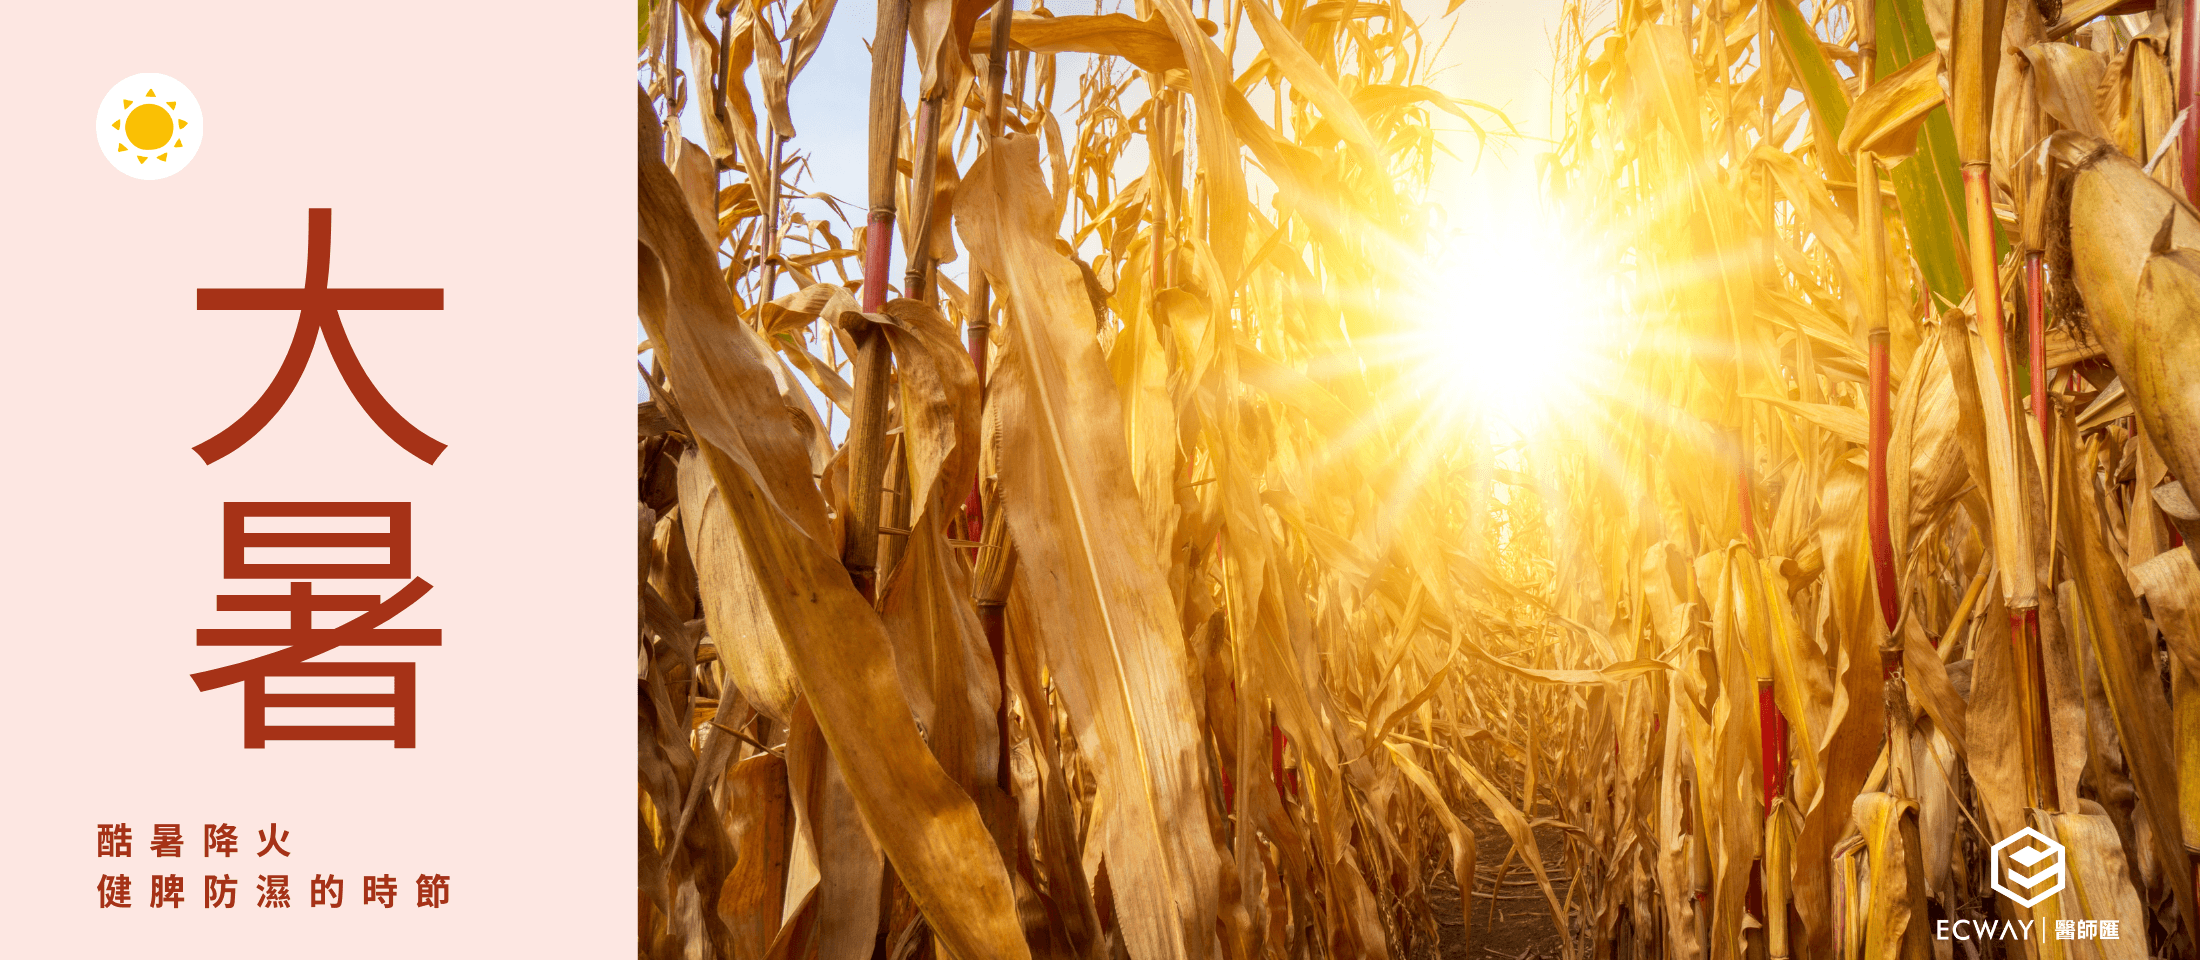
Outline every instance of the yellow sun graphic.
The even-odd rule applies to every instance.
[[[184,147],[180,134],[190,124],[174,115],[177,101],[158,102],[158,92],[149,87],[144,94],[145,102],[139,103],[125,97],[120,105],[127,112],[123,118],[112,122],[113,128],[122,132],[126,142],[117,144],[117,151],[127,151],[134,147],[139,152],[135,159],[142,164],[150,158],[163,162],[168,160],[167,149]]]
[[[128,78],[111,88],[98,109],[99,134],[103,152],[115,168],[137,179],[161,179],[173,173],[189,162],[203,138],[203,121],[197,101],[182,83],[161,74],[140,74]]]

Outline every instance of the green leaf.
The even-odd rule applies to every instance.
[[[1917,152],[1894,169],[1894,196],[1902,206],[1902,225],[1910,231],[1910,252],[1917,257],[1918,272],[1925,274],[1925,285],[1937,299],[1953,304],[1972,288],[1970,279],[1963,271],[1963,163],[1956,158],[1956,130],[1945,105],[1928,114],[1917,133]],[[1923,0],[1880,0],[1879,9],[1879,76],[1886,75],[1933,51],[1933,29],[1926,21]]]
[[[1835,147],[1845,126],[1850,107],[1847,93],[1816,35],[1802,17],[1793,0],[1769,0],[1779,41],[1801,84],[1814,128],[1814,145],[1830,178],[1854,181],[1853,161]]]

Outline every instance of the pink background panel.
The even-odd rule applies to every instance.
[[[8,336],[1,357],[0,646],[0,823],[0,954],[62,957],[594,957],[626,954],[633,937],[633,123],[631,4],[11,4],[0,20],[0,318]],[[441,648],[354,648],[333,658],[416,662],[419,744],[286,742],[244,750],[240,686],[198,693],[188,675],[268,651],[194,646],[197,628],[279,626],[282,614],[215,613],[217,593],[282,592],[284,583],[221,580],[221,504],[246,500],[411,500],[415,570],[434,590],[390,625],[442,629]],[[350,312],[342,319],[365,368],[398,411],[449,449],[430,467],[386,439],[351,398],[322,347],[286,407],[255,440],[211,467],[190,450],[243,414],[272,378],[296,325],[295,313],[195,311],[197,287],[298,287],[304,279],[308,207],[333,207],[332,286],[444,287],[442,312]],[[109,85],[139,71],[173,75],[199,98],[209,139],[187,169],[159,182],[122,177],[99,155],[91,120]],[[245,849],[227,861],[199,857],[200,824],[234,823]],[[185,908],[148,910],[146,876],[157,871],[185,876]],[[259,873],[289,873],[295,906],[284,912],[252,906]],[[239,879],[236,910],[203,910],[200,877],[212,871]],[[96,859],[96,823],[130,824],[135,857]],[[313,873],[343,875],[346,905],[335,911],[304,906]],[[98,910],[97,878],[118,871],[133,878],[133,908]],[[413,906],[418,873],[450,875],[451,903],[439,911]],[[147,848],[155,822],[184,825],[185,857],[155,860]],[[359,906],[361,876],[397,876],[397,908]],[[257,858],[253,832],[277,822],[292,856]],[[397,581],[319,582],[317,592],[393,593]]]

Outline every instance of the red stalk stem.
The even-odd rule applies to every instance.
[[[861,304],[863,312],[875,313],[881,311],[886,300],[888,285],[885,278],[889,275],[896,211],[889,208],[872,210],[869,215],[862,272],[863,279]]]
[[[861,303],[863,312],[879,312],[886,300],[896,215],[895,186],[902,102],[901,95],[910,8],[908,0],[879,0],[877,30],[873,41],[868,136],[868,210]]]
[[[1883,328],[1871,331],[1869,342],[1868,373],[1869,382],[1868,517],[1871,551],[1878,600],[1886,627],[1892,633],[1899,619],[1899,590],[1890,530],[1887,451],[1891,434],[1888,332]]]
[[[866,599],[875,599],[875,582],[882,497],[881,485],[887,463],[886,434],[887,381],[891,373],[891,352],[884,335],[866,323],[855,332],[854,402],[846,443],[849,467],[849,515],[842,558],[855,585]],[[869,206],[861,288],[863,312],[878,313],[885,303],[894,230],[896,161],[901,102],[900,95],[909,11],[909,0],[879,0],[878,30],[874,38],[868,135]]]

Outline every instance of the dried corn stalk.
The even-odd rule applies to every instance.
[[[1589,352],[1596,388],[1531,436],[1501,443],[1384,343],[1410,334],[1439,240],[1422,209],[1443,122],[1502,119],[1429,88],[1427,28],[1394,4],[1141,1],[1120,12],[1065,16],[973,0],[887,0],[881,23],[906,14],[921,83],[876,85],[872,213],[861,225],[804,190],[786,92],[832,17],[831,2],[645,3],[640,24],[641,310],[651,355],[639,432],[639,952],[646,957],[1366,957],[1433,955],[1455,894],[1471,949],[1529,909],[1552,918],[1561,957],[1924,956],[1935,919],[2118,919],[2120,940],[2041,943],[2041,953],[2195,957],[2193,824],[2200,824],[2200,572],[2179,540],[2200,521],[2182,480],[2200,467],[2196,338],[2200,224],[2181,192],[2168,12],[2098,20],[2105,5],[1907,0],[1620,0],[1600,14],[1569,3],[1559,37],[1564,131],[1541,167],[1552,208],[1624,306]],[[2067,845],[2070,885],[2031,909],[1989,891],[1989,846],[2028,825]],[[683,136],[677,116],[700,96],[705,145]]]

